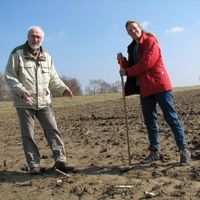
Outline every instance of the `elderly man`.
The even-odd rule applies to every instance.
[[[40,174],[40,155],[38,147],[34,139],[34,116],[38,119],[43,129],[45,136],[52,151],[55,164],[54,166],[58,169],[64,172],[72,171],[75,168],[66,163],[66,153],[62,137],[58,130],[57,125],[52,108],[51,93],[49,88],[50,86],[58,91],[69,99],[73,99],[73,95],[69,88],[65,85],[59,77],[54,67],[52,56],[43,48],[41,47],[44,37],[44,31],[39,27],[30,27],[28,31],[28,39],[25,44],[15,48],[11,53],[5,70],[5,76],[8,86],[11,88],[13,96],[13,104],[16,109],[20,123],[23,147],[28,165],[29,166],[31,175],[36,175]]]

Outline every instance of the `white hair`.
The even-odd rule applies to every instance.
[[[44,32],[40,26],[32,26],[28,29],[28,33],[27,36],[29,36],[30,31],[35,28],[36,28],[40,29],[43,33],[43,38],[45,34],[44,33]]]

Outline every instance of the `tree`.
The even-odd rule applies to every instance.
[[[11,100],[12,96],[11,98],[12,94],[11,96],[11,91],[7,86],[4,75],[1,73],[0,74],[0,101],[2,101]]]
[[[100,79],[98,80],[89,80],[89,86],[86,86],[85,92],[87,93],[85,94],[96,94],[107,93],[120,92],[121,90],[121,86],[120,81],[116,81],[115,83],[111,84],[108,83]]]
[[[111,85],[111,90],[113,93],[116,92],[121,92],[122,90],[122,85],[120,81],[116,81],[112,84]]]
[[[81,87],[81,85],[77,79],[64,76],[60,77],[60,78],[69,88],[72,92],[74,96],[78,96],[83,94]],[[62,94],[61,94],[52,88],[51,89],[53,97],[62,97]]]

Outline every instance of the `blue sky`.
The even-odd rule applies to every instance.
[[[55,66],[59,75],[75,78],[81,83],[83,92],[91,79],[95,80],[101,79],[109,83],[113,83],[120,79],[118,71],[119,69],[116,58],[116,53],[121,52],[126,56],[127,47],[131,40],[130,36],[127,34],[124,26],[127,20],[134,19],[140,22],[146,31],[153,32],[158,38],[160,42],[166,67],[170,75],[174,87],[187,86],[191,86],[200,84],[200,14],[199,10],[200,6],[200,0],[5,0],[0,0],[0,23],[1,27],[0,36],[1,40],[0,59],[0,72],[3,73],[10,53],[13,48],[26,42],[27,36],[27,31],[30,26],[41,26],[45,33],[45,37],[43,45],[52,55],[54,59]]]

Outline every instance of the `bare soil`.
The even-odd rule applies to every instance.
[[[126,127],[123,103],[123,99],[94,103],[73,107],[60,108],[55,109],[55,113],[59,129],[63,136],[67,153],[68,162],[76,166],[74,173],[69,173],[70,177],[55,172],[52,167],[54,164],[52,157],[52,153],[48,145],[38,122],[36,120],[35,137],[37,143],[40,148],[41,158],[41,175],[33,176],[29,175],[29,171],[26,162],[22,147],[19,126],[19,122],[16,114],[12,115],[8,115],[0,118],[0,145],[1,149],[0,154],[0,200],[10,199],[33,200],[107,200],[114,199],[118,200],[127,199],[132,199],[136,200],[152,198],[158,200],[195,200],[200,199],[200,94],[199,89],[185,92],[176,92],[174,96],[176,108],[184,127],[189,149],[192,155],[190,164],[186,166],[179,166],[179,153],[175,143],[173,134],[163,118],[162,112],[158,109],[161,147],[160,152],[162,156],[162,160],[145,165],[141,165],[140,162],[148,153],[148,138],[146,129],[144,125],[138,96],[126,97],[129,134],[131,164],[129,166],[129,160],[127,146]]]

